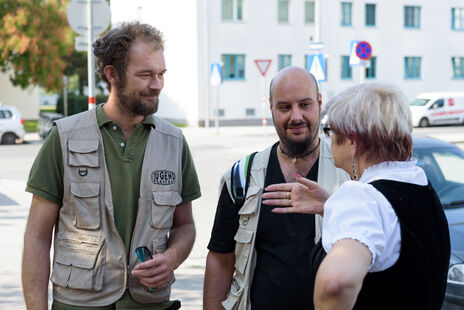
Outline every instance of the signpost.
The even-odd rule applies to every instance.
[[[89,109],[94,108],[96,103],[95,96],[95,62],[92,47],[92,43],[96,37],[98,35],[105,31],[110,22],[110,10],[106,0],[71,0],[67,10],[67,16],[69,24],[73,30],[82,36],[76,37],[76,50],[81,51],[87,50],[88,58],[88,105]]]
[[[262,107],[262,124],[263,128],[268,125],[267,124],[267,120],[265,110],[265,103],[266,99],[265,90],[265,76],[269,68],[272,61],[271,59],[256,59],[254,61],[262,77],[261,80],[261,91],[262,97],[261,95]]]
[[[351,42],[350,53],[350,57],[349,62],[350,66],[359,66],[360,70],[359,69],[360,79],[360,83],[364,82],[365,69],[367,65],[367,60],[371,59],[372,53],[372,47],[367,41],[363,41],[353,40]]]
[[[219,130],[219,112],[220,106],[219,93],[220,95],[219,88],[220,84],[221,86],[222,80],[222,68],[220,63],[213,63],[210,67],[210,84],[214,87],[216,94],[216,102],[215,125],[217,133]],[[208,104],[206,113],[205,122],[205,127],[209,127],[209,104]]]

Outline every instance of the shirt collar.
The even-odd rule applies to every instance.
[[[384,179],[402,182],[406,182],[421,185],[427,185],[427,178],[422,168],[416,166],[417,160],[413,158],[406,161],[392,161],[382,162],[378,164],[373,165],[365,169],[359,181],[363,183],[369,183],[376,180],[380,179]]]
[[[103,104],[99,104],[96,108],[97,123],[100,128],[109,123],[112,123],[113,121],[107,117],[103,111]],[[142,122],[142,124],[150,126],[154,128],[156,128],[156,124],[154,115],[150,113]]]

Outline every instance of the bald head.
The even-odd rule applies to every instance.
[[[269,99],[272,105],[272,100],[275,90],[281,82],[291,82],[293,81],[303,83],[307,83],[308,87],[313,88],[315,91],[316,98],[320,97],[319,96],[319,91],[317,82],[313,74],[312,74],[303,68],[294,66],[281,69],[271,81],[270,84],[270,88]]]

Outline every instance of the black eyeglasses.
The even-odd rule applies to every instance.
[[[333,132],[331,128],[327,125],[328,126],[323,127],[323,131],[326,136],[330,138]]]

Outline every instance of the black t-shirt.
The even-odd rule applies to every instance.
[[[314,246],[315,228],[315,222],[314,215],[300,214],[278,214],[270,212],[273,207],[262,204],[258,225],[255,246],[257,253],[257,262],[250,293],[251,304],[253,310],[266,309],[313,309],[312,293],[313,285],[310,280],[309,259],[311,250]],[[211,238],[208,247],[210,251],[220,253],[234,253],[235,245],[234,237],[238,228],[239,217],[237,208],[228,194],[226,185],[224,185],[220,196]],[[277,143],[271,150],[265,182],[265,186],[278,183],[286,183],[276,154]],[[318,159],[306,177],[316,182],[318,171]]]

